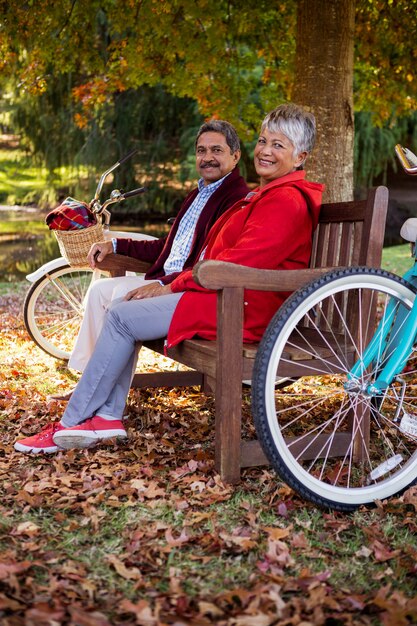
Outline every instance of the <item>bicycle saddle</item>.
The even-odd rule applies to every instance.
[[[411,243],[416,243],[417,237],[417,218],[408,218],[404,223],[400,231],[400,236],[405,240]]]

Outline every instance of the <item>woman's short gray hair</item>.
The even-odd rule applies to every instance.
[[[277,107],[264,118],[261,128],[261,133],[266,128],[271,132],[282,132],[291,142],[295,148],[295,155],[305,151],[309,153],[313,149],[316,136],[316,124],[314,115],[296,104],[284,104]]]
[[[197,146],[198,140],[200,136],[204,133],[209,132],[217,132],[222,134],[225,138],[226,142],[229,147],[232,155],[233,154],[240,149],[240,141],[236,131],[234,127],[229,122],[222,120],[217,120],[216,119],[203,123],[198,132],[196,137],[195,146]]]

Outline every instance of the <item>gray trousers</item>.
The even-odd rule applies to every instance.
[[[166,337],[177,304],[183,293],[177,293],[139,300],[126,301],[119,299],[114,301],[107,312],[105,322],[92,355],[73,393],[61,420],[63,427],[69,427],[77,425],[94,415],[117,419],[122,418],[133,375],[136,368],[139,350],[143,341]]]

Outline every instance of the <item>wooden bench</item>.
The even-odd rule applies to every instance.
[[[370,191],[366,200],[338,203],[322,204],[318,226],[314,234],[310,269],[277,271],[271,270],[261,270],[210,260],[199,262],[193,270],[194,279],[205,288],[217,290],[217,305],[218,327],[217,341],[190,339],[169,350],[168,356],[192,369],[194,371],[135,374],[132,387],[182,386],[200,384],[203,391],[212,391],[215,395],[215,465],[223,480],[233,483],[239,482],[241,468],[259,465],[268,463],[258,441],[243,441],[241,435],[242,381],[251,378],[257,345],[242,343],[244,289],[294,291],[334,267],[361,265],[380,267],[388,202],[388,189],[381,186]],[[100,265],[101,269],[110,271],[113,276],[123,275],[127,270],[146,271],[147,265],[124,256],[116,255],[109,257]],[[145,345],[158,352],[163,353],[163,342],[149,342]]]

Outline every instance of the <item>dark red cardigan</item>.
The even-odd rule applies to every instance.
[[[202,246],[211,227],[218,218],[237,201],[246,196],[249,191],[245,181],[236,167],[210,197],[202,211],[196,225],[190,253],[184,265],[184,269],[191,268],[197,261],[201,253]],[[180,272],[165,275],[163,266],[170,253],[173,241],[181,220],[199,191],[197,188],[188,194],[182,204],[179,212],[167,236],[156,240],[147,240],[117,239],[117,253],[153,263],[152,267],[148,271],[145,276],[146,279],[159,279],[165,284],[172,282]]]

